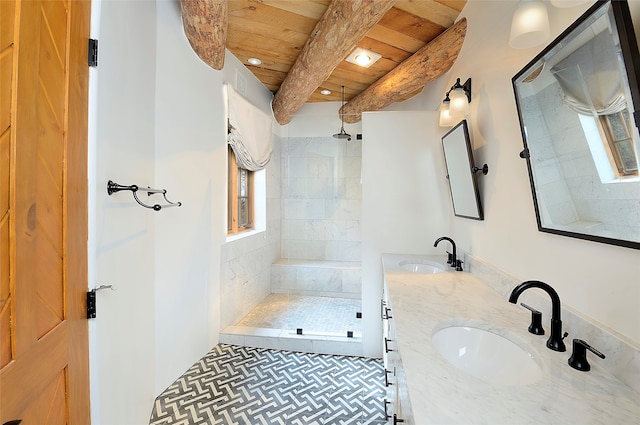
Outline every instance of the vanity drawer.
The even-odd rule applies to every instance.
[[[383,322],[382,341],[383,356],[385,371],[386,398],[385,403],[385,410],[387,418],[389,424],[414,424],[411,411],[406,384],[406,380],[402,363],[401,354],[398,350],[398,346],[395,325],[393,317],[392,307],[386,297],[387,292],[385,282],[385,289],[381,303],[381,317]]]

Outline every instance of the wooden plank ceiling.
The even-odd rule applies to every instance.
[[[226,0],[227,20],[226,40],[221,43],[248,68],[275,96],[309,40],[319,36],[317,26],[331,5],[331,0]],[[368,68],[363,67],[341,60],[325,79],[317,82],[318,86],[311,94],[303,94],[305,102],[341,101],[341,86],[345,85],[345,100],[349,101],[380,79],[385,76],[453,25],[467,0],[397,0],[349,51],[345,57],[357,46],[379,53],[383,57]],[[352,3],[383,0],[334,0],[334,14],[341,13]],[[185,19],[185,3],[195,2],[210,5],[224,0],[181,0],[185,30],[189,36]],[[422,86],[409,93],[400,93],[393,101],[406,100],[422,91]],[[362,17],[357,8],[354,16],[349,18],[348,25],[357,27]],[[458,50],[449,55],[454,61],[466,32],[466,22],[463,31],[457,31],[462,38],[457,44]],[[263,62],[257,66],[248,62],[248,58],[258,58]],[[319,93],[325,89],[332,92],[328,96]],[[295,78],[305,78],[301,74],[299,69]],[[342,10],[337,9],[336,3],[342,3]],[[450,68],[441,69],[440,75]],[[421,61],[429,61],[430,56]]]

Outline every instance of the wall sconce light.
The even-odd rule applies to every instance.
[[[449,127],[454,125],[467,115],[469,114],[469,104],[471,101],[471,77],[463,84],[460,83],[460,78],[457,78],[456,82],[446,94],[444,99],[440,108],[440,114],[439,125],[442,127]]]
[[[550,32],[548,15],[546,7],[542,1],[534,0],[523,0],[522,4],[518,7],[513,16],[512,21],[509,44],[512,48],[523,49],[533,47],[542,44],[549,38]]]

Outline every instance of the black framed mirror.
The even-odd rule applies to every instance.
[[[442,142],[447,173],[446,177],[449,183],[453,206],[455,216],[480,220],[484,219],[477,179],[476,172],[481,171],[485,174],[488,169],[486,165],[479,171],[475,166],[468,128],[466,120],[463,120],[442,137]]]
[[[521,156],[526,159],[539,231],[605,243],[640,249],[640,177],[638,173],[638,160],[640,149],[638,130],[640,95],[638,88],[640,57],[627,1],[608,1],[597,2],[573,24],[512,78],[524,146]]]

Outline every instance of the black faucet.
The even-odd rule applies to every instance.
[[[550,336],[546,343],[547,347],[553,350],[563,352],[567,350],[563,340],[566,335],[562,335],[561,306],[560,299],[556,291],[549,285],[540,281],[526,281],[513,289],[509,298],[509,302],[516,304],[517,300],[521,293],[530,288],[538,288],[543,290],[548,293],[551,298],[552,304],[551,327],[551,331]]]
[[[452,246],[451,260],[450,267],[456,267],[456,270],[461,271],[462,271],[461,265],[458,262],[456,251],[456,245],[454,241],[450,238],[448,237],[440,237],[435,241],[434,246],[435,248],[442,240],[446,240],[450,242]]]

